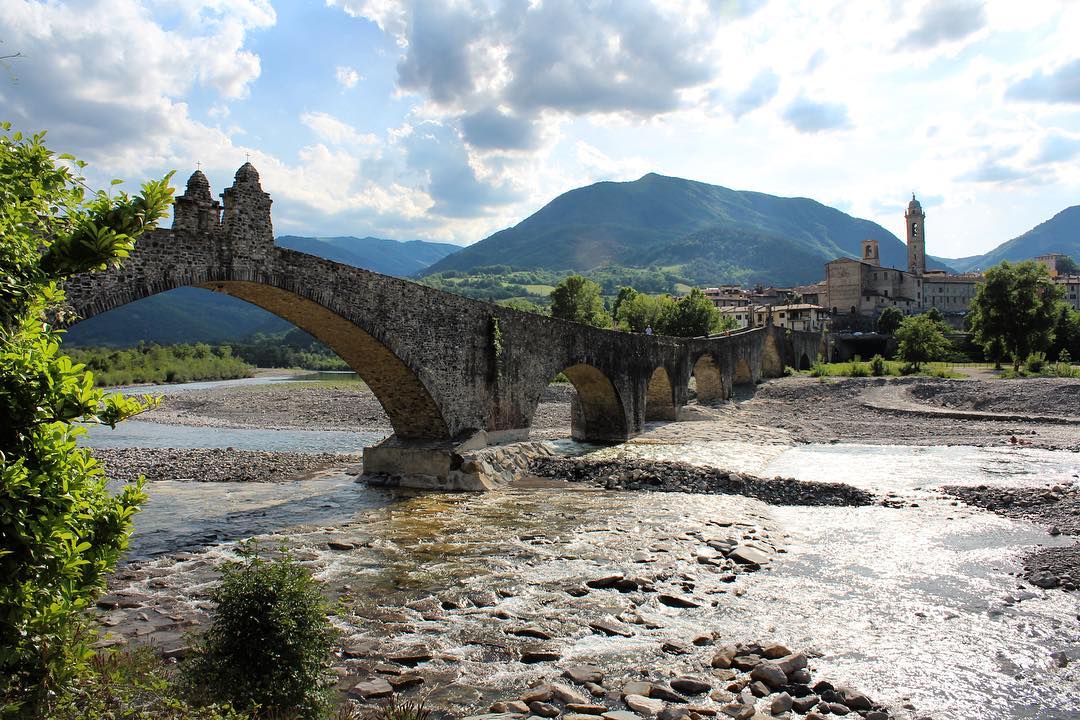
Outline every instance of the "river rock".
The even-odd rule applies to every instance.
[[[745,545],[738,545],[728,556],[728,558],[740,564],[747,565],[763,565],[769,561],[769,555],[757,548]]]
[[[796,672],[807,668],[808,661],[805,653],[800,652],[798,653],[791,653],[774,660],[775,665],[787,675],[791,680],[796,681],[792,677]]]
[[[393,694],[394,690],[388,681],[382,678],[374,678],[358,683],[349,690],[349,694],[355,695],[363,699],[374,699],[388,697]]]
[[[560,713],[559,709],[555,706],[548,703],[537,701],[529,702],[529,707],[532,713],[540,717],[551,718],[557,717]]]
[[[425,680],[422,676],[412,673],[406,673],[388,678],[388,682],[396,692],[398,692],[424,684]]]
[[[427,648],[423,647],[416,647],[395,653],[389,656],[388,659],[399,664],[409,666],[414,666],[420,663],[430,661],[433,656],[432,652]]]
[[[584,687],[595,697],[603,697],[608,694],[608,690],[600,684],[592,682],[585,682]]]
[[[585,582],[587,586],[594,589],[603,589],[614,588],[619,582],[623,580],[625,576],[620,573],[618,574],[612,574],[591,580]]]
[[[872,701],[865,695],[850,688],[845,687],[838,689],[843,698],[843,702],[848,708],[858,711],[865,711],[872,710],[874,706]]]
[[[574,703],[575,704],[588,704],[588,698],[578,691],[573,689],[566,685],[559,683],[552,683],[551,687],[554,699],[566,704]]]
[[[688,702],[686,698],[676,692],[671,688],[659,683],[653,683],[648,696],[651,698],[663,700],[676,703],[684,703]]]
[[[562,715],[562,720],[599,720],[600,716],[593,713],[576,713],[573,712]]]
[[[582,665],[578,666],[573,666],[564,670],[563,676],[578,684],[583,685],[587,683],[599,683],[603,681],[604,673],[599,667],[590,665]]]
[[[683,595],[667,593],[662,593],[656,597],[659,602],[670,607],[677,608],[696,608],[700,607],[700,603],[693,598]]]
[[[677,720],[690,717],[690,711],[686,708],[682,706],[667,706],[658,714],[658,720]]]
[[[614,710],[602,713],[602,717],[606,720],[641,720],[641,716],[633,712],[621,710]]]
[[[634,633],[631,629],[611,621],[602,619],[590,623],[590,628],[597,632],[610,636],[632,637]]]
[[[649,697],[653,687],[652,683],[645,681],[632,681],[623,685],[622,692],[625,695],[640,695],[645,697]]]
[[[734,646],[726,645],[719,650],[713,657],[710,664],[714,668],[724,669],[731,668],[732,664],[738,650]]]
[[[542,662],[550,662],[559,660],[561,656],[556,650],[545,648],[526,648],[521,650],[520,659],[522,663],[531,664]]]
[[[731,718],[735,720],[750,720],[755,714],[754,708],[740,703],[729,703],[718,708],[720,715],[725,718]]]
[[[751,670],[750,677],[754,680],[760,681],[770,688],[775,689],[783,687],[787,682],[787,677],[783,670],[771,663],[763,662],[757,665]]]
[[[587,703],[567,703],[566,708],[569,712],[586,715],[602,715],[607,711],[607,707],[603,705]]]
[[[663,709],[664,705],[662,701],[650,699],[641,695],[630,694],[624,697],[623,701],[630,710],[644,717],[654,717]]]
[[[820,698],[815,694],[810,694],[805,696],[793,698],[792,705],[795,711],[801,714],[805,714],[808,712],[820,702]]]
[[[552,635],[542,628],[535,626],[528,626],[524,627],[514,628],[505,631],[509,634],[520,637],[525,637],[542,640],[548,640],[552,639]]]
[[[702,694],[710,691],[712,687],[710,683],[702,679],[688,676],[674,678],[670,683],[672,688],[677,691],[689,695],[693,695]]]
[[[786,692],[782,692],[774,697],[770,705],[770,712],[774,715],[779,715],[792,709],[793,703],[793,698]]]
[[[527,704],[534,702],[549,702],[553,697],[554,692],[552,686],[547,684],[543,684],[536,687],[525,690],[519,696],[519,700]]]
[[[770,643],[762,646],[760,655],[768,659],[776,660],[792,654],[791,650],[787,647],[778,643]]]

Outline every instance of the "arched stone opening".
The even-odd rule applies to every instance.
[[[725,399],[724,385],[720,366],[711,355],[705,354],[698,358],[694,365],[693,374],[695,380],[698,402],[707,403]]]
[[[801,356],[799,363],[799,370],[811,370],[811,362],[807,354],[803,353]]]
[[[753,384],[753,376],[749,364],[745,358],[741,357],[737,359],[733,383],[737,385]]]
[[[761,361],[761,377],[779,377],[783,375],[783,361],[775,337],[770,333],[765,336],[763,343]]]
[[[673,387],[667,370],[663,367],[658,367],[653,371],[648,384],[646,396],[645,420],[676,420],[676,411]]]
[[[580,441],[602,443],[624,441],[628,436],[626,415],[621,397],[609,378],[601,371],[590,365],[579,363],[564,369],[563,373],[573,385],[576,391],[576,396],[572,402],[571,421],[573,438]]]
[[[355,324],[319,304],[288,291],[264,284],[244,281],[221,281],[201,285],[207,289],[223,292],[258,306],[288,321],[313,336],[340,356],[368,385],[388,416],[397,437],[407,440],[444,440],[450,437],[447,424],[433,398],[414,371],[383,343]]]

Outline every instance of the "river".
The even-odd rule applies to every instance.
[[[1080,472],[1076,453],[1010,448],[866,446],[840,444],[789,446],[715,442],[662,445],[632,443],[591,452],[677,459],[763,475],[846,482],[879,494],[893,493],[915,507],[774,507],[743,497],[598,491],[575,488],[514,488],[482,495],[396,493],[359,484],[341,473],[285,484],[153,482],[149,503],[138,516],[130,553],[130,589],[158,599],[176,617],[201,610],[215,564],[234,556],[235,541],[257,535],[267,546],[288,545],[349,609],[337,620],[351,643],[377,647],[383,655],[421,644],[436,655],[426,666],[436,692],[429,701],[475,708],[505,696],[499,686],[523,686],[546,668],[515,662],[515,642],[492,612],[548,629],[564,661],[593,661],[609,669],[679,665],[658,649],[661,639],[689,639],[706,627],[728,641],[773,640],[819,652],[814,669],[898,708],[907,704],[933,719],[1015,719],[1076,720],[1080,715],[1080,605],[1075,594],[1023,587],[1014,576],[1025,548],[1072,541],[1049,537],[1043,529],[958,505],[934,490],[942,484],[1043,484],[1073,480]],[[101,446],[229,447],[307,452],[363,446],[369,440],[361,434],[190,428],[132,421],[115,433],[94,429],[88,441]],[[694,554],[702,533],[719,529],[764,537],[784,550],[765,570],[727,582],[698,565]],[[610,571],[641,572],[645,569],[660,576],[690,578],[695,595],[712,599],[707,606],[688,611],[608,591],[571,598],[564,589]],[[630,613],[650,619],[628,638],[592,634],[589,622]],[[425,598],[475,597],[495,591],[494,604],[461,602],[462,610],[444,611]],[[180,631],[160,622],[148,634],[167,645]]]

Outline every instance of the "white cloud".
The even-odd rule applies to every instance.
[[[338,66],[335,71],[335,76],[337,81],[343,88],[348,89],[355,87],[362,77],[356,69],[348,66]]]
[[[327,113],[319,112],[307,112],[300,115],[300,121],[314,132],[321,139],[334,145],[373,145],[379,141],[375,135],[368,133],[362,134],[349,124]]]

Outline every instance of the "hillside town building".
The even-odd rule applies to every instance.
[[[1051,253],[1034,258],[1046,267],[1055,283],[1063,287],[1064,291],[1063,296],[1064,301],[1073,309],[1080,310],[1080,275],[1066,274],[1059,270],[1059,263],[1067,257],[1059,253]]]
[[[768,324],[771,314],[772,324],[780,328],[804,331],[818,332],[826,328],[828,317],[828,311],[821,306],[805,303],[796,304],[725,307],[718,309],[722,317],[729,317],[734,320],[738,329],[762,327]]]

